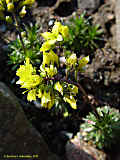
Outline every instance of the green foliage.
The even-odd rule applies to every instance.
[[[113,144],[114,144],[118,143],[119,139],[120,131],[120,114],[118,110],[111,108],[108,106],[104,106],[106,107],[98,108],[97,109],[98,113],[100,116],[99,120],[91,111],[83,120],[86,122],[80,126],[82,135],[84,140],[89,142],[93,141],[91,142],[96,145],[99,149],[106,148],[111,148]]]
[[[41,46],[41,43],[38,32],[39,32],[39,28],[35,25],[30,24],[32,25],[28,26],[25,26],[25,31],[21,33],[23,40],[26,50],[26,55],[25,55],[23,47],[20,40],[19,35],[17,39],[13,41],[8,44],[9,59],[8,63],[11,64],[19,65],[21,63],[25,60],[25,57],[29,57],[31,60],[33,64],[38,63],[40,64],[41,59],[40,50],[39,50]]]
[[[91,25],[89,21],[90,21],[90,17],[86,19],[85,17],[85,13],[82,13],[80,17],[76,16],[72,18],[71,18],[70,22],[72,23],[68,24],[70,35],[68,39],[65,44],[67,48],[71,48],[72,50],[80,52],[81,50],[82,48],[82,50],[88,48],[88,49],[92,49],[97,48],[97,45],[96,40],[100,40],[100,36],[102,33],[102,31],[98,28],[101,26],[97,25]]]

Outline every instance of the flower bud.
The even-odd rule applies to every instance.
[[[7,8],[9,12],[12,12],[14,9],[14,4],[11,2],[7,4]]]
[[[22,10],[19,12],[20,17],[24,18],[23,17],[25,16],[26,12],[26,6],[23,6]]]
[[[10,3],[11,0],[6,0],[6,4]]]
[[[21,31],[21,36],[24,37],[26,36],[26,32],[24,30],[22,33]]]
[[[10,16],[6,16],[5,18],[7,23],[13,24],[11,23],[13,22],[11,17]]]

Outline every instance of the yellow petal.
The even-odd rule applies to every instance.
[[[38,98],[41,98],[42,96],[42,90],[40,88],[38,91],[37,97],[38,95]]]
[[[7,4],[7,8],[9,12],[12,12],[14,9],[14,4],[11,2]]]
[[[36,89],[31,90],[29,91],[27,96],[27,100],[30,101],[36,100]]]
[[[54,88],[56,90],[60,92],[62,96],[63,94],[63,88],[59,81],[55,83]]]
[[[23,6],[22,10],[19,12],[20,17],[24,17],[26,14],[26,6]]]
[[[76,54],[71,54],[69,58],[67,60],[67,65],[71,66],[75,66],[76,62],[77,62],[77,58]]]
[[[88,56],[86,57],[85,57],[78,61],[80,62],[78,62],[79,64],[78,68],[81,70],[83,69],[83,66],[84,68],[89,61],[89,56]]]
[[[41,52],[44,52],[50,50],[51,46],[52,45],[48,42],[50,41],[47,41],[43,43],[41,48],[40,49]]]
[[[50,100],[51,102],[50,92],[47,92],[45,90],[41,98],[41,105],[45,107],[47,107],[47,104]]]
[[[65,102],[69,103],[70,105],[73,109],[77,109],[76,102],[76,101],[72,95],[70,97],[66,95],[67,96],[63,96],[65,97],[63,98]]]

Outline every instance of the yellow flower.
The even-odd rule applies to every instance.
[[[55,83],[54,88],[56,90],[61,93],[62,96],[63,94],[63,88],[59,81]]]
[[[45,90],[41,98],[41,105],[46,108],[47,108],[48,101],[49,103],[51,100],[50,92],[47,92]]]
[[[63,39],[62,35],[58,34],[56,38],[57,41],[63,41]]]
[[[55,38],[53,33],[49,32],[45,32],[41,34],[44,39],[47,40],[54,39]]]
[[[20,68],[17,70],[16,75],[20,77],[21,79],[21,81],[25,81],[27,78],[27,77],[32,75],[32,73],[35,73],[35,69],[32,67],[32,63],[31,65],[30,62],[29,58],[26,58],[26,62],[25,65],[20,65]]]
[[[51,60],[51,54],[50,56],[49,52],[44,52],[43,55],[43,64],[42,62],[43,66],[48,65],[50,64]]]
[[[33,89],[29,91],[27,95],[27,100],[30,101],[36,100],[36,89]]]
[[[46,108],[51,109],[53,106],[55,102],[54,94],[52,92],[51,94],[49,90],[49,92],[44,91],[44,93],[42,97],[41,98],[41,106],[42,106]]]
[[[78,64],[78,68],[79,70],[83,71],[84,68],[89,61],[89,56],[88,56],[86,57],[85,57],[80,60],[79,60]]]
[[[42,63],[44,66],[47,65],[49,66],[50,64],[54,65],[56,63],[58,65],[59,65],[58,60],[59,62],[58,56],[51,50],[48,52],[43,52],[43,63]]]
[[[7,4],[7,9],[10,13],[11,12],[14,10],[14,4],[11,2]]]
[[[74,54],[70,55],[70,56],[67,60],[67,65],[71,66],[75,66],[77,62],[77,58],[76,54]]]
[[[56,34],[57,35],[58,35],[62,28],[62,27],[61,23],[56,21],[52,29],[52,33]]]
[[[26,13],[26,6],[23,6],[22,10],[19,12],[20,17],[24,17]]]
[[[11,17],[10,16],[6,16],[5,18],[7,23],[13,24],[11,23],[13,22]]]
[[[6,4],[7,4],[12,0],[6,0]]]
[[[36,87],[38,85],[42,82],[42,78],[38,75],[36,75],[36,71],[35,70],[29,62],[29,58],[26,58],[26,62],[25,65],[21,65],[19,69],[17,70],[16,75],[19,76],[19,80],[15,83],[18,84],[22,85],[21,86],[21,88],[31,89],[32,88]]]
[[[49,66],[51,67],[45,67],[45,71],[47,72],[48,77],[52,77],[57,74],[57,68],[52,65]]]
[[[41,98],[42,96],[42,90],[40,88],[38,91],[37,97],[38,95],[38,98]]]
[[[68,37],[69,33],[69,28],[66,26],[62,26],[61,33],[63,37],[64,38]]]
[[[50,41],[47,41],[43,43],[41,48],[40,49],[41,52],[45,52],[50,50],[51,46],[52,45],[48,42]]]
[[[64,99],[64,101],[70,104],[70,105],[73,109],[77,109],[76,102],[76,101],[72,95],[70,95],[70,97],[66,95],[65,95],[63,99]]]
[[[35,87],[40,84],[41,80],[40,76],[38,75],[31,75],[30,77],[29,75],[25,81],[20,83],[21,84],[21,88],[23,88],[30,89]],[[17,84],[18,84],[18,83],[17,82]]]

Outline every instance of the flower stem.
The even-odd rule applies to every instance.
[[[16,28],[16,29],[18,33],[22,46],[23,50],[24,50],[24,54],[26,55],[26,49],[24,44],[23,39],[21,35],[20,29],[20,25],[16,16],[14,12],[13,15],[16,25],[15,24]]]

